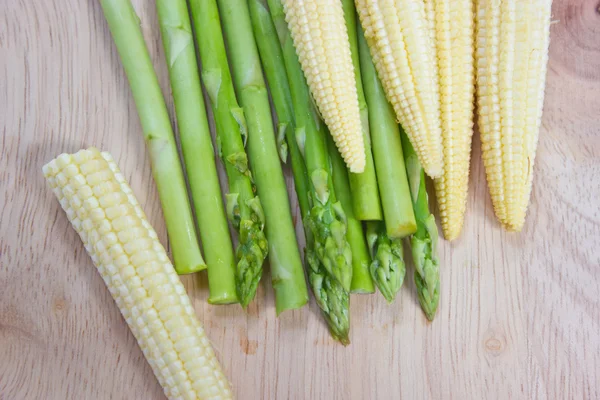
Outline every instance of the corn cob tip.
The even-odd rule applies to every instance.
[[[348,160],[345,160],[346,163],[350,172],[355,174],[359,174],[364,172],[366,163],[366,157],[363,150],[362,155],[362,156],[353,157]]]
[[[442,225],[442,229],[444,236],[445,240],[450,241],[452,241],[459,237],[462,230],[462,223],[461,226],[457,227],[443,229],[445,228]]]
[[[430,178],[435,179],[441,177],[443,173],[443,163],[438,163],[434,164],[429,164],[427,168],[424,164],[423,168],[425,172]]]
[[[507,232],[512,233],[517,233],[521,232],[523,225],[516,225],[506,224],[502,224],[503,227]]]
[[[507,232],[516,233],[521,232],[523,227],[524,227],[525,217],[525,212],[522,212],[522,217],[515,218],[514,220],[510,221],[500,221],[502,226]]]

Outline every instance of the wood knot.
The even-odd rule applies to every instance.
[[[503,336],[492,333],[491,332],[484,341],[484,347],[486,352],[494,356],[498,356],[503,353],[506,347],[506,342]]]
[[[54,300],[53,305],[53,309],[57,312],[61,312],[67,308],[68,304],[66,300],[64,298],[60,297],[55,299]]]
[[[485,346],[487,351],[491,353],[498,353],[502,351],[502,345],[501,341],[495,338],[491,338],[487,340],[486,339]]]

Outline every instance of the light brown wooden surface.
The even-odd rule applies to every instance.
[[[428,324],[419,308],[410,272],[397,302],[389,307],[380,295],[352,297],[352,344],[346,349],[330,339],[313,300],[307,308],[275,317],[274,302],[268,275],[262,281],[257,298],[246,314],[237,306],[208,306],[206,274],[182,278],[239,399],[437,399],[498,398],[599,399],[600,395],[600,9],[597,0],[555,0],[545,111],[537,159],[533,194],[526,227],[521,234],[505,234],[495,220],[486,187],[477,137],[474,143],[471,184],[464,232],[458,242],[441,244],[442,294],[437,320]],[[162,392],[106,288],[41,175],[41,165],[59,154],[94,145],[113,154],[164,244],[167,240],[161,211],[131,94],[97,0],[2,0],[0,8],[0,399],[162,399]],[[153,1],[134,0],[163,89],[168,93],[168,83]]]

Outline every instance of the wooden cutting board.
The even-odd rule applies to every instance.
[[[352,296],[352,344],[346,349],[331,339],[313,300],[308,307],[276,317],[269,275],[263,279],[256,300],[245,314],[238,306],[208,306],[206,273],[182,278],[239,399],[352,399],[499,398],[600,399],[600,93],[600,6],[597,0],[555,0],[547,91],[531,204],[525,229],[519,234],[506,234],[495,220],[484,177],[477,134],[474,141],[470,191],[464,232],[457,242],[441,242],[442,288],[440,308],[434,323],[428,323],[419,308],[410,272],[396,304],[388,305],[380,295]],[[96,270],[41,175],[41,165],[57,155],[93,145],[112,152],[164,244],[168,241],[132,96],[97,0],[5,0],[0,2],[0,355],[0,399],[163,399],[162,391]],[[164,91],[168,94],[168,80],[153,1],[134,1]],[[298,205],[291,191],[295,217]]]

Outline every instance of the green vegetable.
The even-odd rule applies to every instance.
[[[243,0],[219,0],[219,9],[228,46],[234,82],[248,125],[248,151],[251,159],[254,176],[266,217],[266,231],[269,244],[269,256],[273,287],[275,291],[277,313],[290,309],[300,308],[308,302],[308,296],[302,264],[298,248],[288,200],[287,191],[277,150],[268,95],[262,73],[260,60],[253,34],[247,2]]]
[[[238,303],[235,282],[235,258],[222,200],[211,138],[200,81],[189,14],[185,0],[156,0],[163,43],[167,61],[184,159],[197,219],[198,226],[208,267],[210,297],[208,302],[215,304]]]
[[[330,135],[328,135],[328,140],[329,152],[332,163],[333,182],[336,194],[346,215],[347,225],[347,230],[346,237],[351,248],[352,252],[352,275],[351,292],[358,293],[373,293],[375,289],[370,275],[369,268],[371,261],[361,222],[355,217],[352,206],[352,202],[353,194],[349,185],[348,172],[347,168]]]
[[[249,0],[248,3],[253,27],[264,71],[267,79],[278,121],[278,145],[280,149],[286,148],[279,153],[289,153],[295,188],[301,213],[303,217],[310,211],[310,206],[308,194],[310,189],[306,167],[295,137],[295,128],[294,113],[287,75],[285,68],[281,46],[265,0]],[[286,157],[282,157],[283,161],[286,162]]]
[[[304,216],[307,240],[306,258],[309,266],[309,280],[317,302],[327,320],[332,336],[344,344],[349,344],[349,293],[352,277],[352,253],[346,238],[346,216],[341,205],[336,199],[336,195],[332,180],[332,176],[324,126],[319,119],[311,99],[306,81],[300,66],[285,19],[281,0],[268,0],[270,11],[282,47],[284,63],[287,73],[295,116],[295,132],[296,140],[304,159],[309,179],[309,199],[311,203],[310,211]]]
[[[129,0],[101,0],[102,7],[128,79],[138,112],[151,161],[153,174],[159,193],[168,233],[176,271],[180,274],[192,273],[207,268],[200,252],[182,170],[171,124],[163,96],[139,26],[140,22]]]
[[[401,130],[402,143],[415,214],[417,225],[417,231],[412,235],[410,240],[412,251],[412,255],[416,270],[414,276],[420,304],[428,319],[433,320],[438,306],[440,286],[439,263],[437,251],[438,232],[434,217],[429,210],[424,171],[419,161],[416,153],[403,129]]]
[[[371,254],[372,260],[369,271],[373,280],[383,295],[389,303],[393,302],[403,283],[406,272],[401,238],[391,239],[386,233],[385,223],[370,220],[367,224],[367,240]]]
[[[371,150],[371,139],[369,131],[369,121],[370,117],[365,98],[361,77],[359,55],[359,51],[357,41],[357,29],[355,4],[353,0],[342,0],[342,4],[349,38],[351,54],[355,73],[356,83],[365,150],[366,156],[366,160],[364,172],[360,174],[349,173],[350,186],[352,190],[352,196],[354,211],[357,218],[361,220],[382,220],[383,216],[381,211],[380,198],[373,158]]]
[[[393,109],[386,99],[385,94],[376,73],[369,50],[361,28],[358,36],[362,77],[368,106],[370,122],[370,128],[374,157],[386,226],[387,234],[392,238],[401,238],[414,233],[417,229],[403,156],[403,150],[398,127]]]
[[[239,235],[239,243],[236,253],[238,260],[236,278],[238,296],[242,306],[246,307],[255,295],[257,286],[262,274],[262,265],[268,251],[268,244],[263,231],[265,220],[260,200],[254,193],[252,178],[244,145],[247,138],[247,128],[243,110],[237,102],[227,60],[216,0],[189,0],[202,66],[202,78],[208,93],[215,118],[219,151],[225,164],[229,185],[229,192],[226,196],[226,206],[228,216]]]

